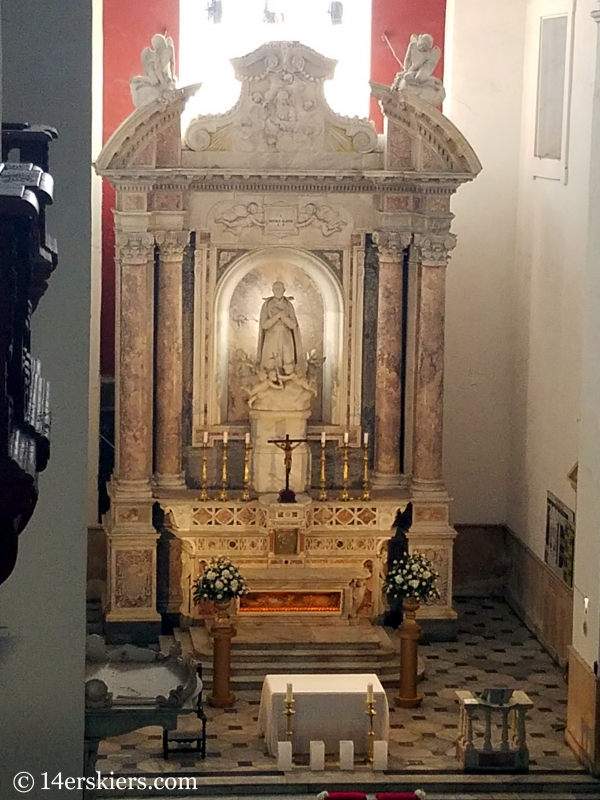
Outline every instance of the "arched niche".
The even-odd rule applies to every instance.
[[[315,360],[324,359],[322,366],[312,366],[313,374],[317,375],[318,394],[313,409],[313,420],[329,424],[341,424],[343,415],[340,402],[340,387],[345,378],[343,374],[344,354],[344,300],[341,285],[329,266],[309,251],[291,247],[273,246],[246,253],[230,265],[216,286],[214,312],[215,328],[213,362],[215,366],[215,406],[219,411],[221,423],[242,423],[247,421],[246,389],[258,380],[253,371],[256,367],[260,310],[265,298],[272,294],[271,286],[277,279],[284,283],[287,297],[292,297],[300,329],[304,354],[312,352]]]

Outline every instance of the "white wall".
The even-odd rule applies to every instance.
[[[571,0],[558,7],[555,0],[529,0],[527,14],[518,217],[517,252],[514,275],[515,365],[512,404],[512,433],[508,524],[541,558],[544,553],[547,490],[574,509],[576,498],[566,476],[578,457],[578,421],[580,412],[582,280],[586,253],[593,60],[595,28],[588,16],[593,5],[592,0],[577,0],[570,122],[571,139],[568,154],[568,182],[533,177],[541,171],[533,159],[540,16],[562,9],[569,10]]]
[[[595,62],[595,90],[593,98],[588,101],[592,116],[592,132],[591,151],[596,156],[590,160],[588,249],[583,275],[582,363],[582,381],[579,464],[574,586],[573,645],[590,666],[600,658],[600,541],[599,530],[600,508],[600,238],[600,160],[597,156],[600,148],[600,15],[595,23],[587,14],[591,7],[600,12],[598,3],[585,4],[580,26],[585,29],[585,40],[596,39],[595,47],[589,42],[588,55],[591,63]],[[589,611],[585,615],[584,599],[589,598]]]
[[[524,0],[448,0],[445,51],[445,83],[448,95],[443,111],[469,140],[483,164],[483,170],[473,183],[460,188],[452,202],[453,228],[459,239],[448,268],[446,319],[445,443],[444,462],[446,483],[454,500],[453,520],[459,523],[505,523],[507,518],[510,406],[513,368],[512,361],[513,320],[511,310],[517,200],[525,10]]]
[[[40,772],[77,776],[82,770],[88,407],[88,382],[90,303],[91,99],[92,19],[90,0],[2,0],[2,25],[4,60],[4,120],[45,122],[59,128],[60,139],[52,146],[50,164],[56,183],[56,201],[49,215],[49,231],[59,239],[59,266],[33,320],[32,333],[35,354],[41,357],[44,373],[51,383],[53,420],[51,461],[40,481],[41,497],[33,519],[22,535],[18,563],[12,576],[0,589],[0,618],[10,631],[10,637],[0,641],[0,795],[5,798],[20,796],[12,790],[12,774],[25,769],[38,779],[37,797],[64,797],[64,791],[39,791]]]

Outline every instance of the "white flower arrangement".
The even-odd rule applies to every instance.
[[[201,576],[194,581],[193,588],[193,596],[195,604],[205,600],[221,602],[229,601],[247,594],[249,590],[245,580],[241,575],[237,567],[233,565],[230,559],[224,556],[220,556],[212,559]]]
[[[439,598],[439,593],[436,586],[436,581],[439,575],[434,569],[432,563],[421,554],[404,555],[400,560],[395,560],[389,570],[384,583],[384,589],[389,598],[413,598],[423,601]]]

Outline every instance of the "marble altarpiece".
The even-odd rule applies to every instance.
[[[107,143],[95,166],[116,188],[117,338],[117,423],[115,471],[110,484],[111,508],[105,519],[109,553],[107,623],[153,623],[165,612],[193,620],[200,613],[191,600],[191,584],[208,558],[226,552],[246,575],[252,594],[237,613],[315,613],[377,617],[383,610],[381,587],[392,524],[398,510],[413,502],[410,550],[426,553],[440,573],[440,601],[422,608],[422,617],[452,627],[452,550],[455,533],[448,520],[450,499],[442,481],[442,438],[445,272],[452,247],[450,199],[458,187],[476,176],[481,166],[466,140],[439,111],[412,91],[372,85],[386,117],[386,133],[379,137],[369,121],[338,116],[324,101],[323,81],[333,78],[335,63],[296,42],[274,42],[232,62],[242,90],[237,105],[226,114],[195,118],[181,134],[181,113],[197,86],[177,90],[172,82],[144,100]],[[349,436],[351,496],[360,498],[363,434],[369,433],[372,499],[339,501],[340,444]],[[294,453],[291,481],[298,503],[277,503],[283,476],[283,454],[268,440],[286,435],[305,440]],[[229,499],[216,500],[224,435],[229,439]],[[318,462],[323,431],[327,438],[328,500],[318,500]],[[241,500],[244,439],[251,435],[251,500]],[[210,500],[199,500],[203,452],[207,455]]]

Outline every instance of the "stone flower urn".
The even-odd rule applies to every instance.
[[[419,706],[423,699],[423,695],[417,693],[418,653],[418,642],[423,633],[416,620],[416,613],[420,606],[420,600],[413,597],[404,597],[402,602],[403,612],[403,621],[399,629],[400,645],[400,683],[399,692],[395,699],[395,704],[402,708],[414,708]]]

